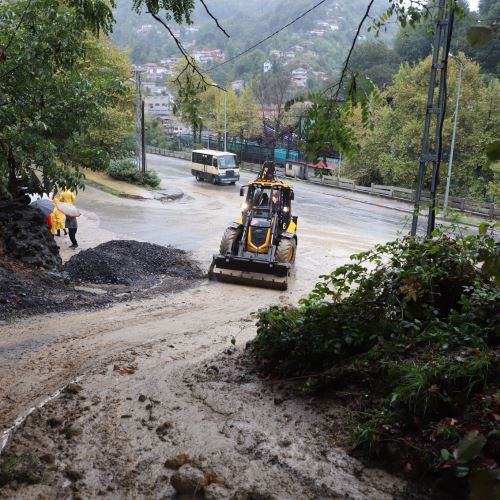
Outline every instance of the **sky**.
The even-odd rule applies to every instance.
[[[470,0],[468,1],[470,9],[473,10],[477,11],[478,9],[479,0]]]

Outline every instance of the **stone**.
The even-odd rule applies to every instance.
[[[218,484],[213,483],[207,486],[204,491],[204,496],[205,500],[225,500],[230,498],[230,491],[226,488]]]
[[[186,464],[179,468],[177,472],[173,474],[170,480],[171,484],[179,495],[202,495],[204,487],[204,475],[202,471],[188,464]]]

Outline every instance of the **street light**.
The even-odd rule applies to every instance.
[[[228,151],[227,150],[227,90],[223,88],[216,83],[213,84],[215,84],[217,88],[224,92],[224,152]]]
[[[443,214],[446,215],[448,206],[449,192],[451,179],[452,167],[457,126],[459,106],[460,95],[461,91],[461,84],[463,67],[463,63],[455,56],[449,53],[449,56],[456,60],[460,65],[459,69],[459,73],[457,87],[457,92],[455,108],[454,119],[450,152],[448,164],[448,168],[443,209]]]

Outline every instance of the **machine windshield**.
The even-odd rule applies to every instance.
[[[279,191],[275,189],[257,188],[254,193],[252,197],[251,203],[254,208],[262,209],[266,209],[271,208],[275,210],[279,207],[280,196]]]
[[[235,168],[236,166],[235,156],[231,155],[226,155],[228,156],[218,156],[217,158],[217,162],[218,168],[224,169],[231,168]]]

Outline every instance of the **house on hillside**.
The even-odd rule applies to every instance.
[[[245,81],[243,80],[233,80],[235,81],[231,82],[231,87],[236,93],[240,93],[244,90],[245,86]]]
[[[286,52],[285,51],[285,55],[286,59],[287,59],[291,60],[295,58],[295,52],[291,50],[290,50]]]
[[[153,96],[146,96],[144,100],[146,105],[144,106],[146,114],[162,116],[168,116],[172,114],[173,110],[173,101],[171,95],[157,95]]]
[[[167,76],[169,71],[166,67],[155,63],[147,63],[141,66],[135,68],[142,71],[146,78],[150,77],[155,78],[160,77]]]
[[[308,76],[308,72],[306,68],[300,67],[292,71],[291,74],[292,80],[297,86],[302,87],[306,87],[307,85]]]
[[[153,30],[153,25],[149,24],[144,24],[139,28],[133,30],[137,33],[147,33]]]
[[[325,30],[323,29],[315,29],[308,31],[308,33],[313,36],[323,36],[325,32]]]
[[[166,134],[176,135],[187,134],[191,133],[191,128],[186,126],[176,119],[176,118],[172,116],[166,117],[164,116],[160,118],[162,123],[163,129]]]
[[[271,57],[278,59],[282,57],[283,55],[283,53],[281,51],[277,50],[271,50],[269,54],[270,54]]]
[[[203,64],[215,62],[220,62],[224,61],[224,55],[220,49],[215,49],[213,50],[209,50],[193,51],[192,56],[197,63]]]
[[[323,71],[314,71],[312,72],[314,76],[314,77],[318,79],[319,80],[324,81],[328,79],[327,73]]]
[[[272,63],[268,60],[263,63],[263,72],[266,73],[272,69]]]

